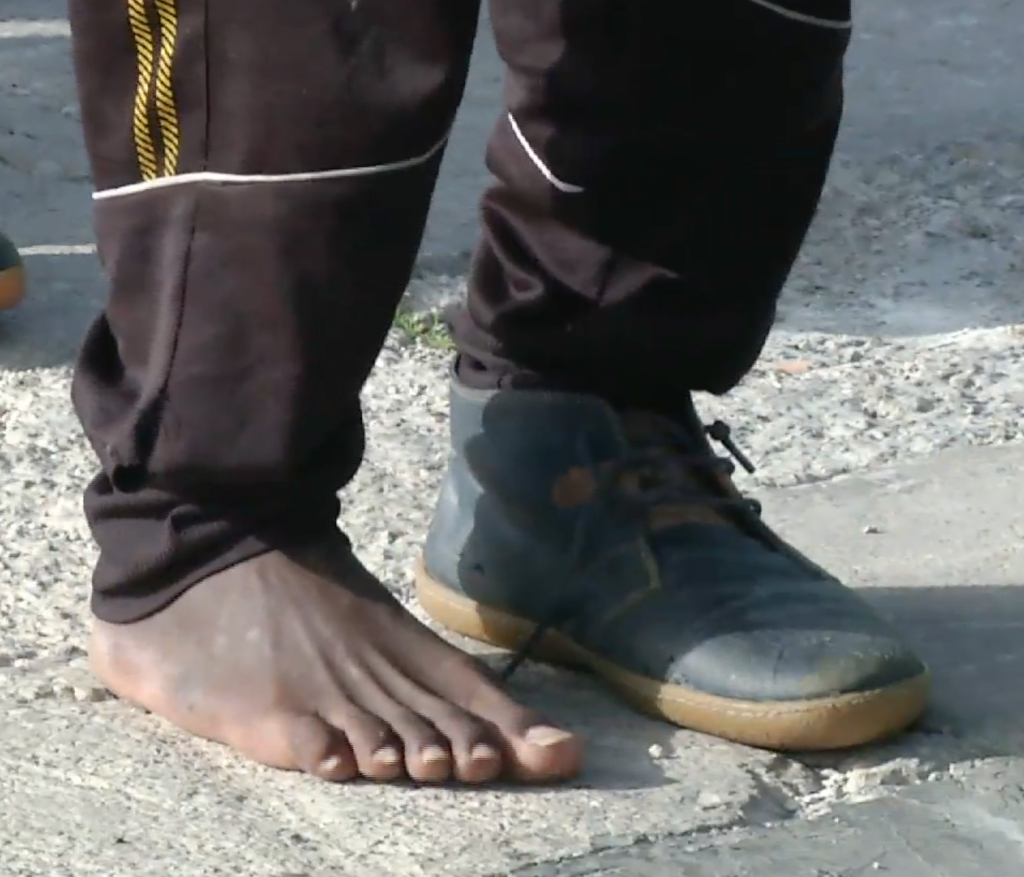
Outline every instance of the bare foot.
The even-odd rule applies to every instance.
[[[302,559],[272,552],[208,578],[157,615],[129,625],[94,624],[90,653],[95,673],[112,691],[198,736],[222,742],[255,761],[340,782],[361,776],[382,782],[407,777],[416,781],[486,783],[503,777],[531,783],[567,779],[579,770],[583,748],[578,738],[547,723],[506,696],[471,658],[443,641],[406,612],[343,546],[323,546]]]

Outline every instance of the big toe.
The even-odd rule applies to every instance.
[[[505,733],[506,745],[509,751],[509,769],[515,778],[524,782],[547,782],[568,779],[580,772],[583,759],[583,742],[578,736],[566,730],[544,723],[537,723],[520,730]]]
[[[490,723],[498,731],[505,750],[504,767],[511,778],[523,782],[553,782],[568,779],[580,772],[584,758],[583,740],[578,735],[545,721],[534,712],[519,705],[489,681],[482,681],[475,688],[473,697],[464,706],[468,711]]]

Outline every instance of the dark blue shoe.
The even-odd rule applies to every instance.
[[[428,615],[455,632],[517,652],[515,662],[527,656],[592,669],[633,705],[679,725],[743,743],[778,750],[839,749],[879,739],[907,728],[925,709],[929,685],[927,668],[867,602],[785,543],[762,522],[758,506],[738,493],[731,482],[732,461],[715,455],[706,437],[716,438],[748,468],[720,423],[705,431],[693,411],[680,423],[641,413],[618,413],[598,398],[541,391],[474,392],[454,382],[451,395],[452,455],[417,577],[418,596]]]

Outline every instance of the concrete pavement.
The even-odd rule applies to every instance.
[[[517,683],[518,693],[564,717],[592,738],[591,766],[580,782],[566,789],[474,792],[330,786],[249,767],[219,748],[183,739],[157,721],[102,697],[85,673],[80,654],[49,662],[20,661],[0,670],[0,809],[5,873],[15,875],[128,875],[139,870],[182,877],[217,874],[489,877],[493,875],[713,875],[717,877],[852,877],[881,869],[905,877],[980,877],[1016,873],[1024,863],[1024,685],[1024,503],[1019,502],[1024,447],[967,450],[865,476],[767,493],[764,506],[786,533],[860,587],[887,613],[904,624],[935,670],[936,706],[917,731],[887,745],[837,756],[784,757],[733,746],[633,716],[587,679],[532,666]]]
[[[516,692],[587,732],[592,744],[590,768],[581,780],[567,789],[475,791],[331,786],[257,769],[107,698],[84,669],[84,586],[73,580],[74,606],[56,598],[55,578],[79,575],[64,552],[49,553],[33,522],[0,513],[0,580],[20,589],[17,602],[0,593],[0,632],[46,630],[50,640],[13,637],[20,647],[0,655],[0,874],[22,877],[153,874],[180,877],[378,877],[458,876],[855,877],[877,872],[909,877],[987,877],[1020,873],[1024,858],[1024,508],[1024,446],[961,449],[841,480],[770,492],[760,498],[786,535],[861,588],[905,628],[935,668],[935,706],[918,730],[888,745],[836,756],[784,757],[733,746],[633,716],[587,679],[530,666],[515,680]],[[864,0],[851,64],[849,116],[823,212],[783,306],[788,329],[902,337],[1024,323],[1021,227],[1024,119],[1019,96],[1024,77],[1024,6],[1017,0],[937,0],[924,11],[907,0]],[[67,54],[66,24],[59,0],[3,0],[0,10],[0,223],[25,246],[33,283],[33,301],[0,323],[0,369],[20,393],[37,371],[54,370],[46,405],[64,394],[64,370],[104,293],[91,245],[89,190]],[[421,262],[425,289],[449,288],[437,274],[459,274],[474,235],[475,194],[483,184],[482,144],[495,113],[500,71],[491,42],[483,37],[442,180]],[[79,515],[76,492],[55,496],[43,470],[17,476],[34,482],[50,523]],[[75,427],[55,404],[38,441]],[[41,402],[26,389],[0,418]]]

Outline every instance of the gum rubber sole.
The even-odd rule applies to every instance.
[[[927,672],[896,685],[876,690],[801,701],[765,702],[734,700],[641,676],[621,669],[579,646],[557,631],[550,631],[538,643],[534,653],[538,659],[557,665],[588,670],[602,678],[614,692],[640,711],[682,727],[754,747],[778,751],[820,751],[844,749],[883,739],[905,730],[925,712],[931,683]],[[437,582],[420,562],[415,571],[416,592],[421,606],[432,619],[454,632],[480,642],[514,651],[537,627],[533,622],[477,603]]]

